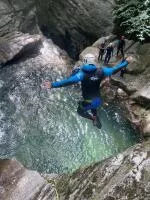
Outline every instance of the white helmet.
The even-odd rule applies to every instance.
[[[90,54],[86,54],[84,58],[84,63],[91,64],[95,64],[95,56],[93,54],[89,53]]]

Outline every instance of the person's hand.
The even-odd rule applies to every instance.
[[[132,63],[134,59],[133,58],[132,56],[129,56],[126,58],[127,62],[131,63],[130,62]]]
[[[52,85],[51,87],[51,82],[47,81],[44,81],[42,85],[43,87],[47,89],[51,89]]]
[[[104,107],[108,107],[106,106],[110,105],[106,102],[104,102],[103,105]]]

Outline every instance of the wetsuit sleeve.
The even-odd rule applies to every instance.
[[[63,80],[56,82],[54,82],[50,85],[52,85],[52,88],[64,87],[70,85],[77,83],[83,80],[84,76],[84,73],[81,71],[80,71],[74,75],[72,75],[69,77]]]
[[[117,65],[112,68],[110,68],[104,67],[103,70],[104,76],[110,76],[116,73],[122,69],[122,68],[127,67],[128,63],[125,59],[124,61],[123,61]]]

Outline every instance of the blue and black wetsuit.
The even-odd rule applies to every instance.
[[[68,78],[61,81],[55,82],[52,83],[52,88],[64,87],[66,86],[80,82],[81,82],[82,94],[84,100],[79,102],[78,110],[77,110],[79,114],[83,117],[93,120],[97,117],[97,108],[102,105],[102,101],[100,97],[100,84],[103,79],[104,78],[116,73],[128,65],[128,62],[125,60],[120,63],[112,68],[105,67],[101,68],[97,68],[94,64],[86,64],[82,66],[81,67],[75,74],[73,74]],[[88,112],[91,111],[91,113]]]
[[[106,53],[104,61],[105,64],[108,64],[110,60],[112,54],[113,57],[113,46],[108,46],[106,49]]]
[[[118,42],[117,47],[117,55],[118,57],[119,52],[120,51],[123,58],[124,58],[124,52],[125,44],[125,40],[124,39],[120,39]]]

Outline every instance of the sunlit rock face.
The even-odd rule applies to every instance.
[[[113,17],[112,12],[114,1],[112,0],[108,1],[98,0],[92,1],[94,0],[67,0],[63,1],[45,0],[36,0],[38,22],[42,31],[56,42],[60,46],[67,50],[70,55],[75,58],[78,56],[78,53],[91,43],[95,41],[95,39],[108,34],[112,31],[113,23]]]

